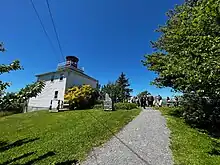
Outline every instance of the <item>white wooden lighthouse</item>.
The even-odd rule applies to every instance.
[[[90,85],[94,88],[96,88],[98,81],[84,73],[84,71],[78,67],[78,63],[79,59],[77,57],[73,56],[67,56],[66,58],[66,62],[58,64],[57,69],[56,71],[52,72],[48,72],[36,75],[38,81],[39,80],[45,81],[45,86],[43,90],[36,98],[32,98],[29,100],[28,107],[28,111],[31,111],[45,109],[49,109],[49,107],[53,109],[56,109],[58,104],[58,100],[61,102],[65,101],[64,100],[64,95],[67,89],[73,86],[77,86],[85,84]]]

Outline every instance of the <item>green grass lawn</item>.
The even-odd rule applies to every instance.
[[[38,164],[59,164],[59,162],[78,160],[83,160],[86,156],[93,146],[99,146],[108,140],[112,137],[112,133],[107,129],[100,122],[104,123],[109,129],[115,133],[119,131],[124,126],[140,113],[140,110],[136,109],[137,110],[121,110],[110,112],[105,112],[101,110],[89,110],[69,111],[57,113],[50,113],[46,111],[33,112],[24,114],[17,114],[0,118],[0,164],[20,164],[27,165],[35,163]]]
[[[160,110],[165,117],[167,118],[167,122],[168,126],[171,131],[171,147],[176,165],[220,165],[220,139],[218,139],[212,138],[205,133],[203,133],[193,128],[192,128],[185,123],[184,120],[177,117],[172,116],[171,113],[174,109],[165,107],[161,108],[160,109]]]

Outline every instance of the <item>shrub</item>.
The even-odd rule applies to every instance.
[[[45,85],[45,83],[41,81],[39,81],[32,84],[26,85],[26,87],[22,88],[19,92],[15,93],[8,93],[4,96],[0,97],[0,111],[6,111],[16,113],[20,113],[24,111],[27,111],[28,101],[31,97],[35,97],[41,92]]]
[[[157,107],[157,109],[159,109],[162,113],[170,115],[170,116],[181,117],[183,116],[183,108],[181,107],[171,107],[164,106],[160,107]]]
[[[218,128],[220,125],[220,99],[218,98],[213,98],[201,97],[195,94],[185,94],[183,97],[183,101],[181,102],[183,110],[183,116],[186,121],[191,124],[197,127],[204,128],[209,128],[207,129],[214,128]]]
[[[97,97],[97,95],[94,89],[89,85],[81,85],[83,86],[79,87],[76,86],[69,89],[68,90],[64,97],[69,103],[70,108],[73,109],[84,109],[91,108],[95,103],[95,101]]]
[[[97,104],[95,105],[94,105],[93,109],[103,109],[103,104]]]
[[[96,99],[95,104],[104,104],[104,101],[102,100],[97,100]]]
[[[0,110],[2,113],[3,115],[5,111],[7,115],[7,112],[16,113],[21,113],[23,110],[23,104],[19,102],[19,101],[16,94],[14,93],[7,93],[6,95],[0,98]]]
[[[115,103],[114,106],[115,110],[120,110],[118,109],[125,110],[129,110],[137,108],[137,105],[134,103]]]
[[[12,112],[4,111],[0,111],[0,117],[12,115],[13,114],[17,112]]]

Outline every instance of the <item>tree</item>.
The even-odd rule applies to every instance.
[[[9,93],[4,96],[3,95],[4,91],[10,86],[10,83],[8,82],[4,82],[0,80],[0,110],[6,111],[9,110],[20,112],[24,109],[24,111],[27,111],[27,107],[28,101],[31,97],[35,97],[41,92],[45,85],[44,82],[40,81],[28,85],[24,88],[22,88],[19,92],[15,93]],[[1,64],[0,67],[0,75],[4,73],[10,73],[10,71],[20,70],[23,69],[21,66],[19,61],[17,59],[10,64],[9,65]],[[5,51],[5,47],[4,49],[3,44],[2,42],[0,45],[0,51],[3,52]]]
[[[129,79],[127,79],[125,74],[122,72],[118,79],[117,78],[116,85],[118,85],[119,89],[119,93],[118,97],[120,102],[124,102],[124,101],[129,99],[130,97],[130,92],[134,91],[128,87],[130,86],[129,82]]]
[[[114,103],[118,102],[119,90],[120,90],[118,85],[115,83],[113,83],[109,82],[108,84],[104,85],[101,89],[101,95],[104,100],[104,98],[106,93],[108,93],[110,97]]]
[[[179,92],[185,93],[184,112],[185,119],[192,122],[197,121],[197,124],[200,123],[207,125],[215,123],[220,120],[219,102],[220,94],[220,7],[219,9],[220,0],[199,0],[190,4],[190,3],[186,2],[182,5],[176,7],[175,9],[168,12],[168,22],[157,30],[161,35],[157,41],[152,42],[152,46],[155,50],[155,52],[151,54],[145,55],[146,59],[142,62],[149,70],[153,71],[158,75],[152,83],[160,87],[170,87]],[[189,101],[188,102],[189,98],[194,98]]]
[[[4,96],[0,97],[0,111],[8,111],[17,113],[21,113],[23,110],[23,106],[17,101],[16,97],[16,93],[10,92],[12,93],[6,93]]]
[[[205,96],[220,94],[220,58],[219,54],[220,46],[220,26],[218,22],[220,15],[219,6],[220,0],[208,0],[199,0],[196,6],[192,7],[185,3],[181,6],[177,6],[169,15],[169,18],[166,25],[160,27],[157,31],[161,33],[161,37],[156,42],[152,42],[152,47],[157,50],[153,54],[145,55],[146,60],[142,62],[150,70],[155,72],[159,75],[152,83],[160,87],[171,87],[177,91],[188,93],[194,91],[199,94]]]
[[[0,99],[0,110],[5,111],[23,112],[27,112],[28,104],[29,99],[33,97],[35,97],[41,92],[45,85],[45,83],[41,81],[39,81],[32,84],[26,85],[26,87],[21,89],[19,92],[15,93],[8,93]]]
[[[138,97],[146,96],[147,95],[151,95],[151,93],[146,90],[138,94]]]
[[[113,102],[123,102],[129,99],[130,95],[130,92],[132,92],[132,89],[129,88],[130,84],[129,83],[129,79],[127,79],[125,74],[123,73],[121,73],[121,74],[117,80],[118,81],[111,83],[113,82],[110,82],[106,85],[103,86],[101,90],[101,94],[103,99],[106,93],[108,93],[111,98]]]
[[[23,104],[23,111],[26,112],[27,112],[28,104],[30,98],[35,97],[40,93],[41,93],[44,87],[45,87],[45,83],[42,81],[37,81],[37,82],[30,84],[26,85],[26,87],[21,89],[18,93],[16,93],[17,98],[16,96],[17,101],[21,104]]]
[[[14,61],[10,64],[9,65],[1,64],[0,65],[0,75],[4,73],[9,73],[11,71],[20,70],[23,68],[20,66],[20,62],[17,60]],[[10,86],[10,83],[8,82],[4,82],[0,80],[0,96],[1,96],[5,89]],[[5,50],[4,45],[3,47],[3,43],[0,43],[0,52],[4,52]]]
[[[194,7],[197,3],[199,0],[185,0],[186,4],[192,7]]]

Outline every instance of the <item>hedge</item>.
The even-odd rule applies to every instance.
[[[115,110],[120,110],[118,109],[123,110],[129,110],[137,108],[137,105],[134,103],[115,103],[114,106]]]

